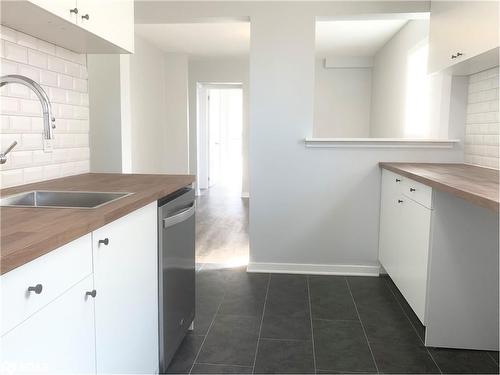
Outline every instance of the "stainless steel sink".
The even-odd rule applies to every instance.
[[[36,207],[59,208],[75,208],[88,209],[97,208],[132,194],[125,192],[101,192],[79,191],[30,191],[4,197],[0,199],[0,206],[5,207]]]

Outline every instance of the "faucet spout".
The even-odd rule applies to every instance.
[[[49,98],[47,94],[39,84],[33,80],[27,77],[20,75],[6,75],[0,77],[0,87],[10,83],[16,83],[24,85],[31,89],[37,96],[40,101],[42,107],[44,127],[44,138],[49,140],[54,138],[53,130],[56,126],[55,123],[55,119],[52,114],[51,104]]]

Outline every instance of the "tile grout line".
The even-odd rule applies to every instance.
[[[196,364],[200,364],[214,366],[225,366],[238,367],[247,368],[251,368],[251,366],[240,365],[234,364],[224,364],[218,363],[220,364],[205,362],[199,362]]]
[[[392,289],[389,285],[387,280],[385,280],[386,287],[387,287],[395,299],[398,305],[409,322],[419,340],[425,348],[428,354],[429,355],[439,371],[440,374],[444,374],[443,373],[441,369],[428,348],[426,347],[424,342],[418,333],[418,332],[415,326],[406,312]]]
[[[224,293],[219,304],[212,320],[205,334],[201,344],[190,368],[188,374],[191,374],[194,367],[200,354],[204,344],[212,327],[213,326],[220,309],[224,300],[226,294],[226,290],[224,290]]]
[[[347,287],[352,299],[357,315],[363,331],[366,340],[376,369],[378,375],[380,373],[379,369],[372,350],[365,328],[360,316],[357,306],[356,302],[353,295],[348,281],[346,277],[345,280]]]
[[[310,289],[310,285],[309,281],[310,277],[309,275],[306,276],[308,295],[309,308],[310,318],[311,338],[312,345],[313,357],[314,373],[317,374],[316,356],[315,351],[314,335],[313,330],[313,326],[312,307]]]
[[[255,372],[255,367],[258,353],[259,345],[261,337],[261,333],[263,324],[263,322],[268,295],[271,278],[271,273],[269,273],[267,285],[266,292],[262,313],[259,330],[259,333],[255,352],[254,359],[252,367],[252,374],[256,373]]]

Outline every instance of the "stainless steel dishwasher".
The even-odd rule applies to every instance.
[[[169,364],[187,332],[192,326],[195,314],[195,199],[194,190],[190,188],[184,188],[158,201],[159,265],[159,348],[160,372],[165,373]]]

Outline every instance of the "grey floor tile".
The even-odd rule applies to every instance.
[[[184,374],[189,372],[193,364],[204,338],[204,336],[192,335],[187,335],[180,346],[173,358],[167,370],[167,373],[171,373]]]
[[[217,315],[213,325],[208,334],[197,361],[202,363],[252,366],[253,364],[257,344],[261,318],[259,317],[230,315]]]
[[[309,317],[294,318],[286,316],[280,316],[265,314],[263,321],[261,334],[261,338],[282,339],[311,340],[311,322]]]
[[[390,277],[384,276],[385,281],[395,296],[398,302],[409,319],[417,333],[423,342],[425,339],[425,328],[419,319],[414,312]]]
[[[407,339],[403,341],[370,341],[370,345],[380,373],[420,374],[418,373],[425,373],[430,374],[439,373],[439,370],[429,353],[426,347],[421,344],[420,339],[415,335],[414,341]]]
[[[492,358],[493,358],[498,365],[499,362],[499,352],[497,351],[490,351],[489,353]]]
[[[348,320],[357,320],[358,318],[353,299],[347,285],[345,277],[339,276],[309,276],[309,283],[312,313],[313,319]]]
[[[300,275],[272,274],[266,304],[265,314],[275,316],[287,316],[293,318],[305,318],[310,316],[309,297],[307,287],[307,280],[306,276]]]
[[[376,319],[372,317],[366,318],[360,313],[362,322],[364,326],[367,337],[370,342],[375,340],[380,341],[405,341],[410,340],[411,343],[417,338],[420,340],[413,326],[405,315],[400,312],[400,314],[387,315],[382,319]],[[396,308],[400,308],[397,305]]]
[[[194,365],[191,373],[198,374],[251,374],[253,369],[252,367],[243,366],[225,365],[206,364],[202,363],[198,363]]]
[[[376,372],[355,372],[341,371],[327,370],[317,369],[316,374],[356,374],[376,374]]]
[[[278,373],[285,374],[312,374],[315,372],[314,365],[312,345],[311,341],[305,341],[299,340],[289,341],[271,340],[261,339],[259,343],[254,373],[259,374],[274,374]]]
[[[487,352],[481,351],[433,348],[429,351],[443,373],[454,374],[469,374],[473,373],[478,374],[499,374],[499,369],[498,364],[491,358]]]
[[[228,281],[228,286],[219,312],[220,314],[241,315],[262,316],[269,278],[268,274],[239,273],[229,276]]]
[[[341,321],[313,320],[314,346],[316,357],[316,367],[325,370],[332,370],[344,372],[350,372],[377,371],[365,336],[360,321]]]

